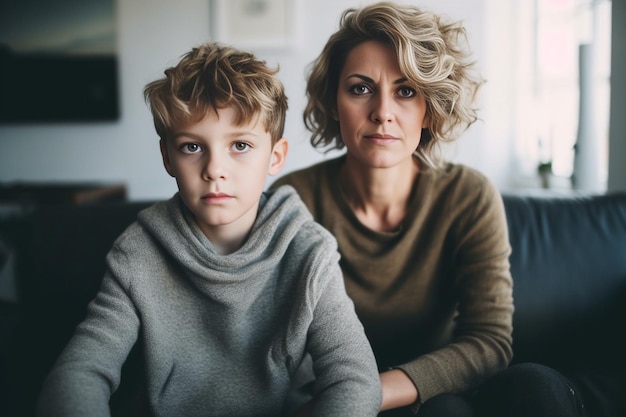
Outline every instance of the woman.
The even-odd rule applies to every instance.
[[[419,409],[419,416],[507,415],[498,404],[521,411],[531,395],[533,403],[528,415],[572,416],[578,405],[565,380],[551,370],[536,366],[513,367],[504,372],[512,358],[512,282],[508,259],[511,252],[501,196],[485,176],[471,168],[442,161],[436,152],[438,143],[453,140],[478,118],[471,104],[482,80],[472,73],[472,65],[463,43],[466,35],[461,24],[444,22],[439,16],[408,5],[381,3],[344,11],[338,31],[332,35],[310,70],[307,87],[308,103],[303,116],[314,148],[345,149],[345,155],[282,177],[273,186],[288,184],[294,186],[316,219],[336,236],[342,257],[341,263],[347,290],[364,325],[378,362],[383,390],[382,411],[395,409],[399,416]],[[564,394],[567,410],[558,409],[554,396]],[[544,397],[535,397],[534,388]]]

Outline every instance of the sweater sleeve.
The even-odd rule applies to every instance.
[[[58,359],[45,380],[38,400],[37,416],[90,416],[94,417],[110,415],[109,402],[111,395],[119,385],[122,365],[138,337],[139,321],[131,301],[126,292],[111,272],[106,272],[99,292],[89,305],[85,320],[78,326],[74,335]]]
[[[382,395],[376,362],[362,325],[358,319],[351,299],[347,296],[337,255],[326,260],[324,265],[317,272],[317,283],[325,283],[318,291],[318,298],[314,308],[312,323],[309,330],[308,348],[313,360],[313,367],[316,378],[312,416],[377,416],[382,399]]]
[[[455,242],[453,258],[456,265],[454,283],[458,301],[456,326],[452,341],[439,349],[399,366],[414,382],[420,394],[420,402],[424,402],[436,395],[443,393],[458,393],[475,386],[507,366],[512,358],[512,317],[513,311],[512,280],[509,264],[510,249],[506,219],[500,194],[491,183],[485,183],[477,198],[468,203],[467,216],[460,217],[452,229],[450,238]]]

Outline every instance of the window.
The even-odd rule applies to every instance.
[[[528,30],[522,31],[522,43],[527,45],[528,55],[519,71],[528,73],[519,88],[518,136],[517,151],[524,177],[537,177],[537,172],[549,174],[550,182],[544,182],[543,187],[556,187],[575,188],[598,191],[606,190],[610,77],[611,0],[535,0],[534,4],[529,4],[527,13],[520,13],[522,24]]]

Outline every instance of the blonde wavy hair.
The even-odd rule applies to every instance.
[[[153,116],[155,128],[160,138],[166,140],[172,136],[175,129],[186,124],[199,121],[210,111],[232,106],[237,113],[236,124],[248,123],[258,116],[264,124],[266,131],[270,133],[273,144],[283,136],[286,114],[288,106],[283,84],[276,76],[278,69],[270,69],[264,61],[256,59],[254,55],[229,46],[212,43],[205,43],[186,53],[178,64],[165,70],[165,76],[146,85],[144,92],[144,98],[148,103]]]
[[[413,6],[386,2],[380,2],[360,8],[349,8],[342,14],[339,30],[330,37],[320,55],[312,63],[309,69],[306,93],[308,101],[303,115],[305,126],[312,132],[311,143],[315,148],[342,149],[345,145],[340,135],[339,123],[334,116],[337,108],[336,100],[340,73],[350,51],[356,46],[366,41],[376,40],[393,46],[396,51],[401,72],[425,98],[427,106],[428,128],[424,129],[420,143],[415,153],[427,166],[436,167],[442,163],[437,146],[440,142],[452,141],[477,120],[477,109],[473,107],[477,90],[483,82],[482,78],[473,72],[474,63],[469,60],[470,56],[465,29],[460,22],[445,22],[440,16]]]

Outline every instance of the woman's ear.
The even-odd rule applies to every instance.
[[[288,152],[288,141],[284,138],[280,138],[274,145],[272,151],[268,173],[269,175],[274,176],[280,173],[280,172],[284,166],[285,162]]]
[[[164,139],[161,139],[159,142],[162,159],[164,167],[167,172],[171,177],[175,177],[174,172],[171,165],[167,148],[167,145]]]

